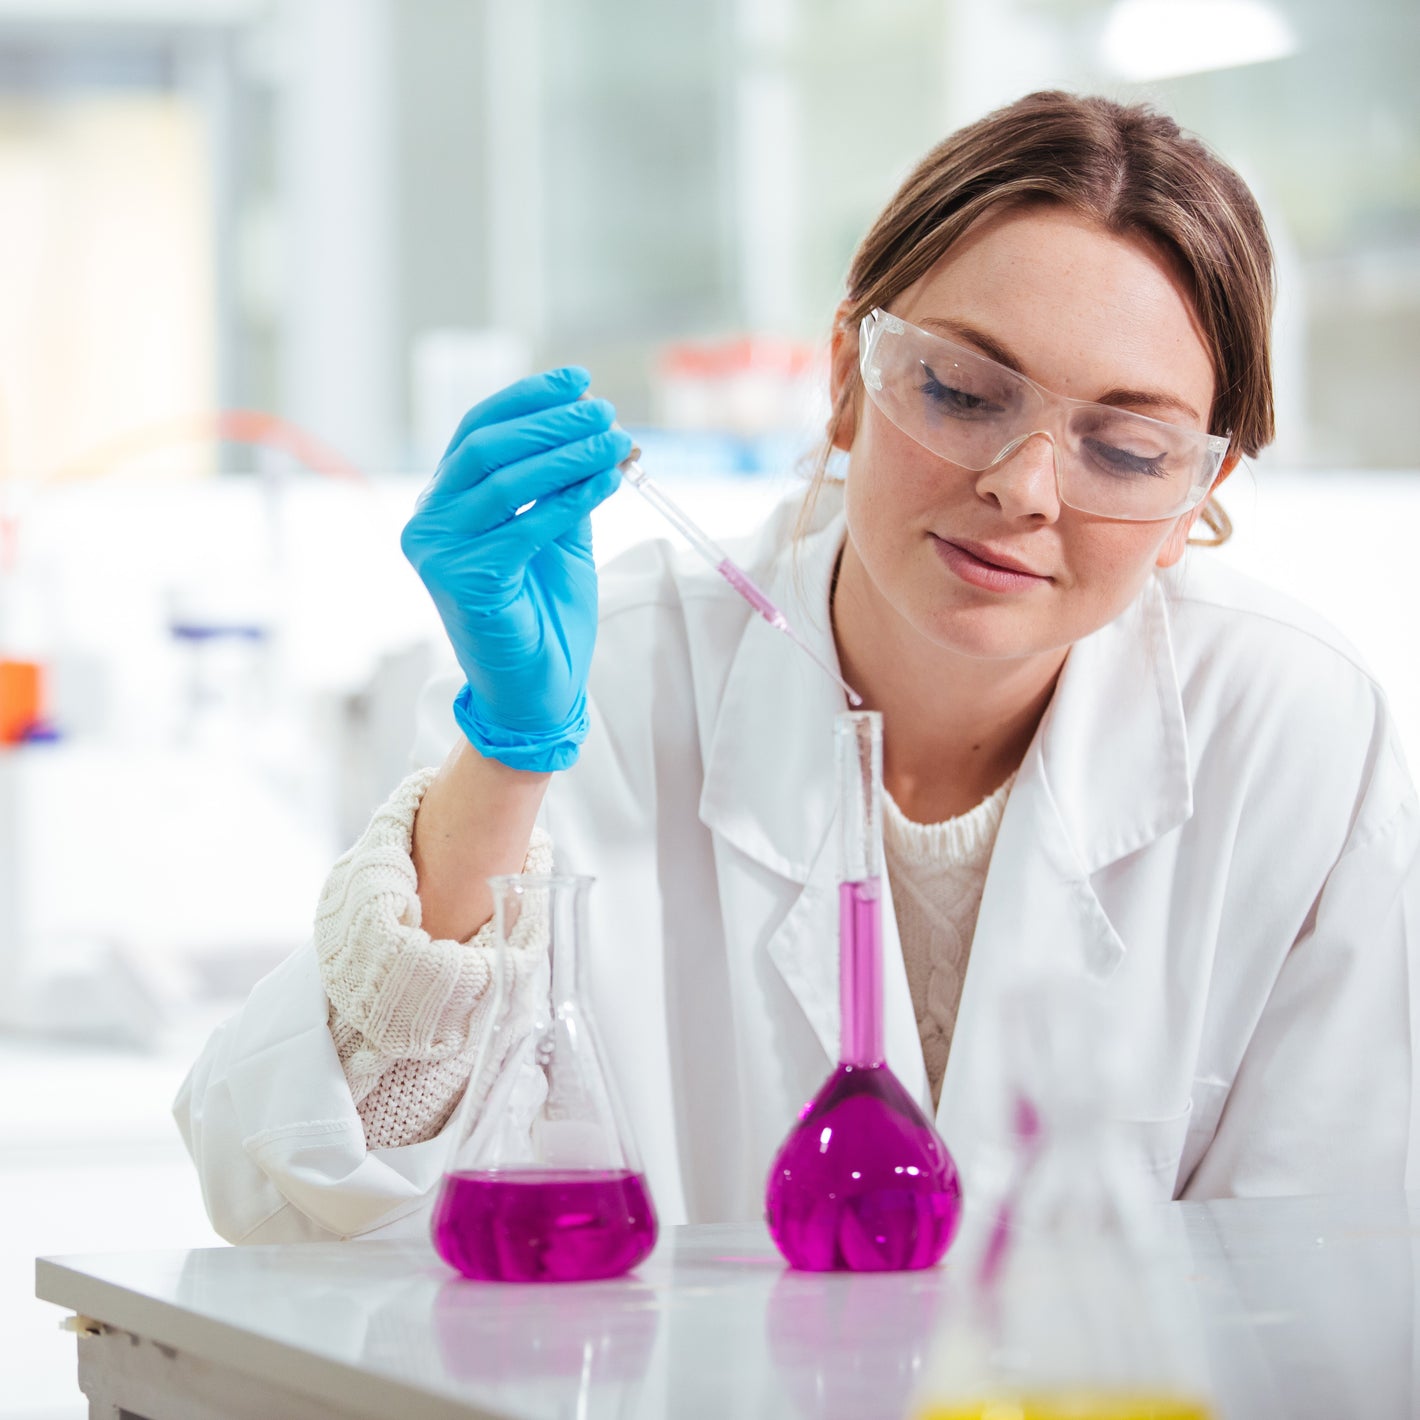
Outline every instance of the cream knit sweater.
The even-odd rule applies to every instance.
[[[329,1026],[371,1149],[416,1143],[437,1135],[465,1090],[479,1046],[492,1027],[489,1009],[494,943],[492,922],[464,943],[433,939],[422,928],[418,884],[411,854],[414,817],[436,770],[426,768],[408,777],[376,813],[357,843],[334,864],[319,901],[313,940],[330,1005]],[[986,871],[1010,782],[962,818],[932,825],[911,824],[885,795],[885,853],[911,991],[935,1102],[938,1097]],[[514,933],[506,1011],[517,1012],[539,976],[541,924],[525,913]],[[551,872],[552,841],[537,828],[522,871]],[[474,1086],[475,1099],[487,1092],[503,1062],[489,1056]]]
[[[436,770],[426,769],[407,777],[374,816],[357,843],[335,863],[321,896],[314,925],[314,943],[330,1006],[329,1026],[371,1149],[419,1142],[437,1135],[463,1093],[481,1041],[492,1027],[489,1008],[495,943],[492,921],[465,943],[433,939],[422,927],[416,875],[411,855],[414,817]],[[515,1011],[537,976],[541,922],[525,912],[513,934],[506,1010]],[[543,873],[552,871],[551,840],[536,828],[522,871]],[[502,1062],[489,1058],[474,1089],[485,1094]]]
[[[884,794],[884,852],[903,955],[934,1106],[938,1104],[986,875],[1013,776],[985,800],[963,816],[932,824],[919,824],[907,819],[890,796]]]

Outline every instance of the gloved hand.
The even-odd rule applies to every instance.
[[[579,399],[591,380],[586,370],[569,366],[524,379],[482,401],[465,416],[401,536],[401,546],[434,600],[467,682],[454,703],[455,719],[476,750],[515,768],[548,772],[573,764],[587,730],[586,685],[597,625],[597,584],[591,549],[590,512],[619,486],[618,464],[631,455],[632,440],[613,424],[616,411],[605,400]]]

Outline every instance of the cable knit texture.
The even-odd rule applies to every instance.
[[[960,1002],[965,973],[991,855],[1014,775],[997,790],[965,815],[929,825],[909,821],[889,795],[884,794],[884,851],[911,995],[934,1105],[938,1102]]]
[[[417,879],[411,855],[414,818],[436,770],[430,767],[407,777],[374,816],[362,836],[335,864],[322,892],[315,921],[314,943],[330,1005],[329,1026],[371,1149],[415,1143],[437,1135],[468,1084],[481,1044],[490,1037],[495,935],[492,921],[465,943],[433,938],[422,929]],[[512,933],[504,1014],[519,1012],[545,948],[545,922],[526,911]],[[551,840],[535,828],[523,872],[552,872]],[[476,1098],[486,1093],[503,1062],[489,1055],[474,1086]]]

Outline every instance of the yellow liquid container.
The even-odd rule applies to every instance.
[[[1171,1395],[1121,1391],[1063,1391],[1057,1393],[928,1405],[914,1412],[913,1420],[1212,1420],[1212,1411],[1205,1405],[1193,1399]]]

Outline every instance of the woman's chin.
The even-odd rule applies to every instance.
[[[1056,643],[1039,624],[1022,625],[1019,618],[1003,613],[1001,608],[942,611],[939,607],[913,620],[924,644],[922,650],[929,655],[935,650],[947,656],[976,661],[1006,661],[1025,660],[1053,651]]]

